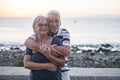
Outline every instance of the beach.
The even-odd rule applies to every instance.
[[[67,61],[68,67],[69,67],[73,68],[71,67],[86,68],[120,68],[120,44],[95,44],[97,45],[93,44],[89,45],[88,44],[84,45],[86,44],[82,45],[72,45],[71,48],[71,52],[70,56],[69,56]],[[14,45],[6,44],[8,45],[0,44],[0,66],[23,66],[23,62],[22,61],[24,56],[25,50],[25,46],[22,44]]]

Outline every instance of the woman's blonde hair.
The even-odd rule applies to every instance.
[[[39,21],[44,20],[48,21],[47,17],[40,15],[36,17],[33,21],[33,25],[32,26],[35,33],[36,33],[35,28],[36,25],[38,25]]]

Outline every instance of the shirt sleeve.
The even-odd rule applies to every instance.
[[[32,50],[28,48],[26,48],[25,55],[32,55]]]
[[[35,33],[30,36],[30,37],[34,39],[35,41],[37,38],[37,37]]]
[[[62,42],[58,37],[54,37],[52,41],[52,44],[55,44],[59,46],[62,46]]]
[[[62,29],[62,34],[63,38],[62,41],[62,45],[65,45],[70,46],[70,34],[66,29]]]

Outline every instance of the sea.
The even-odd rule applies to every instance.
[[[78,17],[76,18],[63,18],[61,19],[62,23],[61,28],[65,28],[69,31],[70,35],[71,44],[95,44],[108,43],[112,43],[119,44],[120,42],[120,17]],[[34,18],[0,18],[0,44],[12,43],[13,44],[19,44],[17,43],[23,44],[26,39],[27,38],[35,32],[33,32],[32,23]]]

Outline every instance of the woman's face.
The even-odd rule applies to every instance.
[[[44,19],[40,20],[37,24],[36,23],[35,30],[38,35],[46,35],[47,34],[49,30],[48,29],[48,24],[46,19]]]

